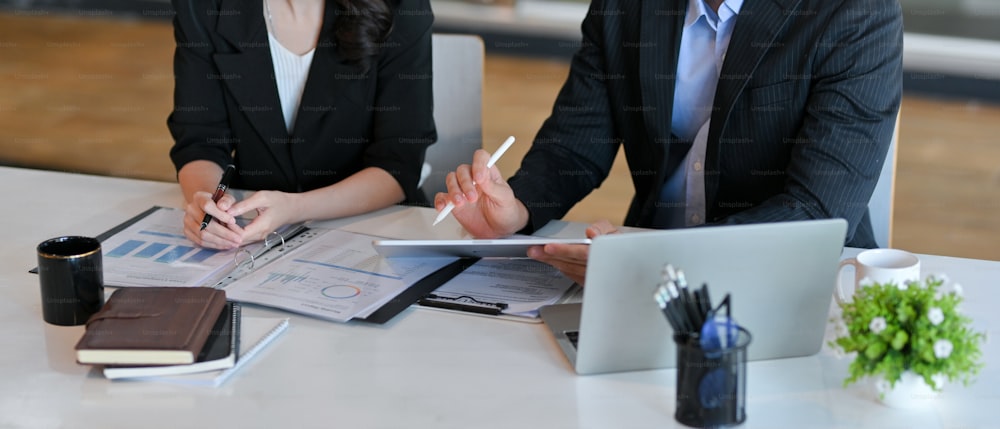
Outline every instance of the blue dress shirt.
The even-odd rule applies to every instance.
[[[707,138],[714,97],[718,80],[738,14],[744,0],[726,0],[721,4],[717,13],[702,0],[690,0],[688,6],[680,46],[673,104],[672,131],[676,137],[694,142],[682,164],[669,175],[662,189],[655,223],[658,228],[676,228],[703,224],[705,220],[705,198],[704,169]]]

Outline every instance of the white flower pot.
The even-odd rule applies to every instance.
[[[933,390],[931,386],[926,383],[922,377],[910,371],[906,371],[891,389],[887,380],[883,379],[876,380],[874,384],[877,397],[885,405],[894,408],[917,408],[929,405],[937,396],[939,392]]]

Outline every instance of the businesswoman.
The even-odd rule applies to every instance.
[[[280,225],[313,219],[345,217],[424,197],[417,188],[426,148],[437,139],[432,115],[431,40],[432,14],[428,0],[216,0],[175,0],[174,107],[167,124],[175,141],[170,153],[186,203],[185,234],[199,246],[224,249],[260,239]],[[260,191],[239,202],[228,194],[215,203],[211,197],[227,164],[237,166],[230,187]],[[255,210],[258,216],[246,227],[237,226],[235,217]],[[216,220],[202,231],[200,222],[207,212]]]

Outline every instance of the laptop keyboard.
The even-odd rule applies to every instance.
[[[564,331],[564,333],[572,345],[574,349],[578,348],[578,345],[579,331]]]

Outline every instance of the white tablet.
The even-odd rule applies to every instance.
[[[444,256],[459,257],[493,257],[526,258],[528,247],[552,243],[575,244],[591,244],[591,239],[563,239],[539,237],[528,238],[481,239],[439,240],[401,240],[381,239],[373,241],[373,246],[380,255],[391,258],[396,257],[440,257]]]

